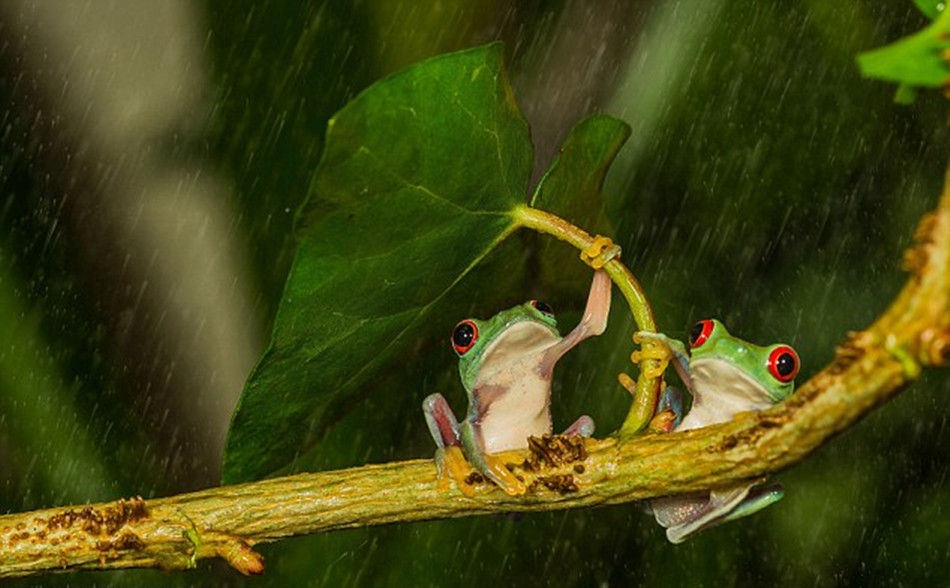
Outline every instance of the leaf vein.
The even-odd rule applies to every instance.
[[[404,186],[417,191],[435,200],[448,205],[467,214],[476,215],[497,215],[501,213],[495,211],[487,211],[473,210],[463,206],[442,195],[437,193],[423,184],[412,182],[403,176],[393,168],[384,160],[364,145],[358,148],[358,153],[364,153],[375,161],[380,168],[394,178]]]

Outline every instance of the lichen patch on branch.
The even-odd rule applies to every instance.
[[[102,507],[87,506],[62,509],[48,518],[36,517],[29,523],[21,522],[12,527],[0,527],[0,545],[11,548],[24,541],[35,543],[42,541],[54,545],[81,537],[91,544],[95,545],[109,543],[111,549],[120,544],[125,548],[134,544],[127,539],[113,543],[113,537],[126,525],[146,518],[150,515],[145,501],[138,497],[129,500],[121,499],[112,504]]]

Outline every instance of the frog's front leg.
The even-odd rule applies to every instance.
[[[471,470],[462,450],[459,424],[447,402],[442,395],[436,393],[425,398],[422,407],[429,430],[437,446],[435,458],[438,472],[439,490],[446,490],[450,483],[450,478],[454,480],[464,495],[471,496],[475,493],[465,480]]]
[[[634,334],[634,341],[639,344],[649,340],[657,345],[633,353],[632,360],[638,364],[642,359],[655,359],[661,361],[662,365],[658,372],[650,375],[655,377],[661,375],[672,356],[677,373],[689,392],[693,393],[693,384],[689,369],[690,357],[683,343],[675,339],[670,338],[663,334],[646,331],[639,331]]]
[[[597,270],[594,275],[583,317],[578,325],[569,333],[559,341],[546,350],[540,365],[540,371],[545,376],[550,376],[557,361],[567,352],[583,340],[592,336],[600,335],[606,329],[610,306],[611,292],[611,279],[604,270]]]

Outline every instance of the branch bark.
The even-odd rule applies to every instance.
[[[921,219],[914,246],[904,256],[911,278],[886,312],[866,330],[851,334],[832,361],[782,404],[762,413],[745,413],[729,423],[682,433],[582,441],[557,437],[534,441],[530,451],[510,453],[510,460],[533,490],[523,497],[511,497],[486,483],[475,483],[475,497],[467,498],[454,489],[439,490],[432,460],[415,460],[294,476],[208,490],[145,502],[140,499],[0,516],[0,578],[83,569],[153,568],[182,569],[193,567],[197,558],[222,557],[243,573],[262,573],[264,563],[251,546],[292,536],[354,527],[505,512],[551,510],[619,503],[709,488],[766,475],[794,464],[898,392],[924,368],[950,364],[950,189],[945,188],[938,209]]]

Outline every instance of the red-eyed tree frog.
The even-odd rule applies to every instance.
[[[566,352],[588,337],[601,334],[606,327],[610,301],[611,282],[605,271],[595,271],[583,319],[565,338],[560,336],[554,314],[548,304],[533,300],[499,313],[487,320],[465,319],[456,325],[450,340],[459,359],[459,373],[468,397],[468,413],[460,425],[443,395],[433,393],[424,400],[423,409],[430,432],[437,445],[436,460],[442,481],[448,473],[464,493],[471,494],[472,490],[463,481],[468,470],[466,461],[510,495],[519,495],[526,491],[526,485],[506,468],[504,460],[493,454],[527,447],[527,437],[552,433],[550,402],[552,374],[556,363]],[[577,419],[563,434],[589,436],[594,432],[594,421],[585,414]]]
[[[650,339],[662,345],[660,351],[668,358],[672,354],[674,367],[693,398],[689,413],[682,418],[682,403],[678,392],[671,388],[667,388],[658,410],[672,415],[665,421],[674,432],[688,430],[728,421],[740,412],[763,410],[788,397],[794,390],[794,379],[800,369],[800,359],[789,345],[777,344],[761,347],[732,336],[721,322],[715,319],[699,321],[691,331],[689,353],[682,343],[661,334],[642,331],[637,333],[637,340]],[[746,483],[735,486],[712,490],[707,494],[668,497],[652,500],[650,507],[658,523],[666,528],[667,537],[671,543],[680,543],[694,533],[717,524],[749,515],[781,499],[785,492],[779,484],[756,488]]]

